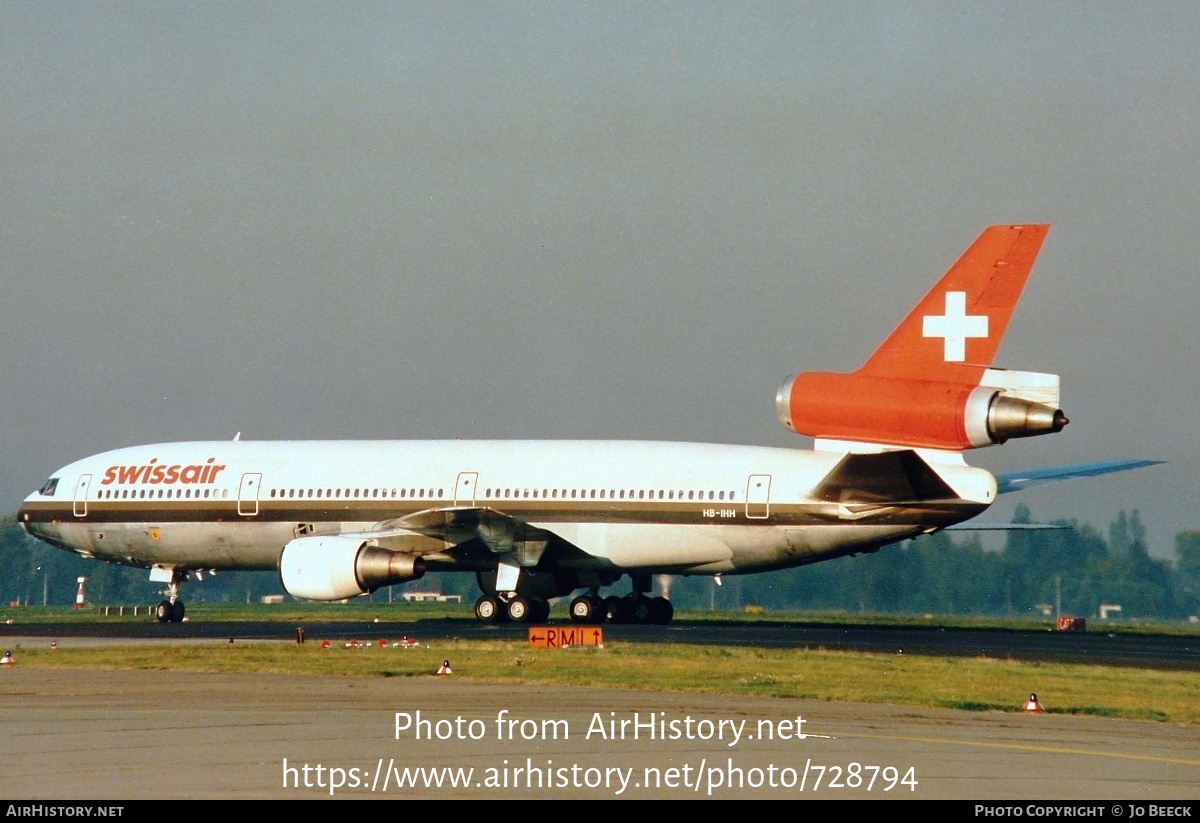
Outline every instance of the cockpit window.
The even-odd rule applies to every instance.
[[[49,478],[39,490],[39,494],[46,496],[50,496],[54,494],[59,480],[58,478]]]

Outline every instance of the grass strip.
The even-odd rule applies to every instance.
[[[432,677],[444,659],[451,660],[455,678],[506,684],[530,683],[747,695],[846,702],[877,703],[979,711],[1021,711],[1030,693],[1036,693],[1047,712],[1200,724],[1200,673],[974,658],[853,653],[841,651],[711,647],[668,644],[610,642],[603,649],[534,650],[519,642],[458,640],[410,649],[306,645],[274,641],[202,642],[52,649],[35,647],[14,650],[21,667],[239,672],[396,677]]]

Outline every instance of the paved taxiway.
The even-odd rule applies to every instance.
[[[232,798],[327,798],[332,767],[348,782],[353,768],[364,785],[336,790],[335,797],[522,798],[704,797],[718,779],[713,798],[822,797],[1135,800],[1200,798],[1200,727],[1070,716],[979,713],[778,699],[536,686],[495,686],[452,677],[380,678],[22,669],[20,663],[0,671],[0,726],[6,757],[0,772],[0,796],[46,799]],[[634,712],[668,721],[718,721],[744,722],[742,738],[732,747],[728,725],[723,739],[610,739],[586,734],[595,719],[632,719]],[[376,773],[399,774],[407,767],[474,769],[465,788],[404,788]],[[895,768],[901,777],[911,768],[918,784],[885,791],[882,772],[870,791],[863,785],[828,786],[834,767],[841,767],[841,784],[853,783],[850,764]],[[416,740],[410,731],[397,736],[395,714],[419,712],[436,735],[462,717],[464,734],[483,732],[480,740]],[[534,740],[498,740],[497,718],[503,710],[506,719],[537,720]],[[772,765],[776,781],[797,786],[728,788],[739,768],[745,782],[768,781]],[[529,774],[511,770],[533,766],[556,787],[528,788]],[[552,739],[541,721],[566,720],[569,738]],[[678,787],[644,785],[648,767]],[[759,740],[760,720],[788,739]],[[827,767],[821,788],[813,791],[817,765]],[[518,738],[535,727],[520,723],[509,731]],[[510,785],[489,788],[488,770]],[[284,759],[291,769],[292,788],[284,788]],[[802,793],[797,783],[807,764],[807,785]],[[807,737],[795,740],[797,716]]]
[[[681,621],[665,626],[606,625],[607,638],[635,642],[656,642],[798,648],[953,656],[987,656],[1002,659],[1200,671],[1200,635],[1111,634],[1102,630],[1080,633],[1028,630],[852,625],[814,625],[748,621],[689,623]],[[297,626],[275,622],[230,622],[196,621],[163,626],[142,616],[118,622],[0,625],[0,642],[14,643],[22,635],[48,639],[78,638],[197,639],[292,639]],[[317,622],[306,626],[309,639],[394,638],[407,634],[426,639],[493,639],[522,640],[526,635],[526,626],[482,624],[470,619],[364,622]]]

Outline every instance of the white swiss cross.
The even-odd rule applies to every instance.
[[[986,338],[988,334],[988,315],[966,315],[966,293],[959,291],[948,291],[945,295],[945,315],[927,315],[923,317],[923,338],[941,337],[944,341],[944,362],[963,362],[965,358],[965,343],[967,338]]]

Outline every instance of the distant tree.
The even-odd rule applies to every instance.
[[[1117,519],[1110,524],[1109,533],[1109,550],[1113,553],[1119,555],[1127,554],[1135,544],[1140,543],[1144,544],[1146,539],[1146,532],[1137,508],[1128,516],[1123,508],[1118,514]]]
[[[1190,615],[1200,614],[1200,531],[1186,531],[1176,534],[1176,556],[1175,571],[1181,606]]]

